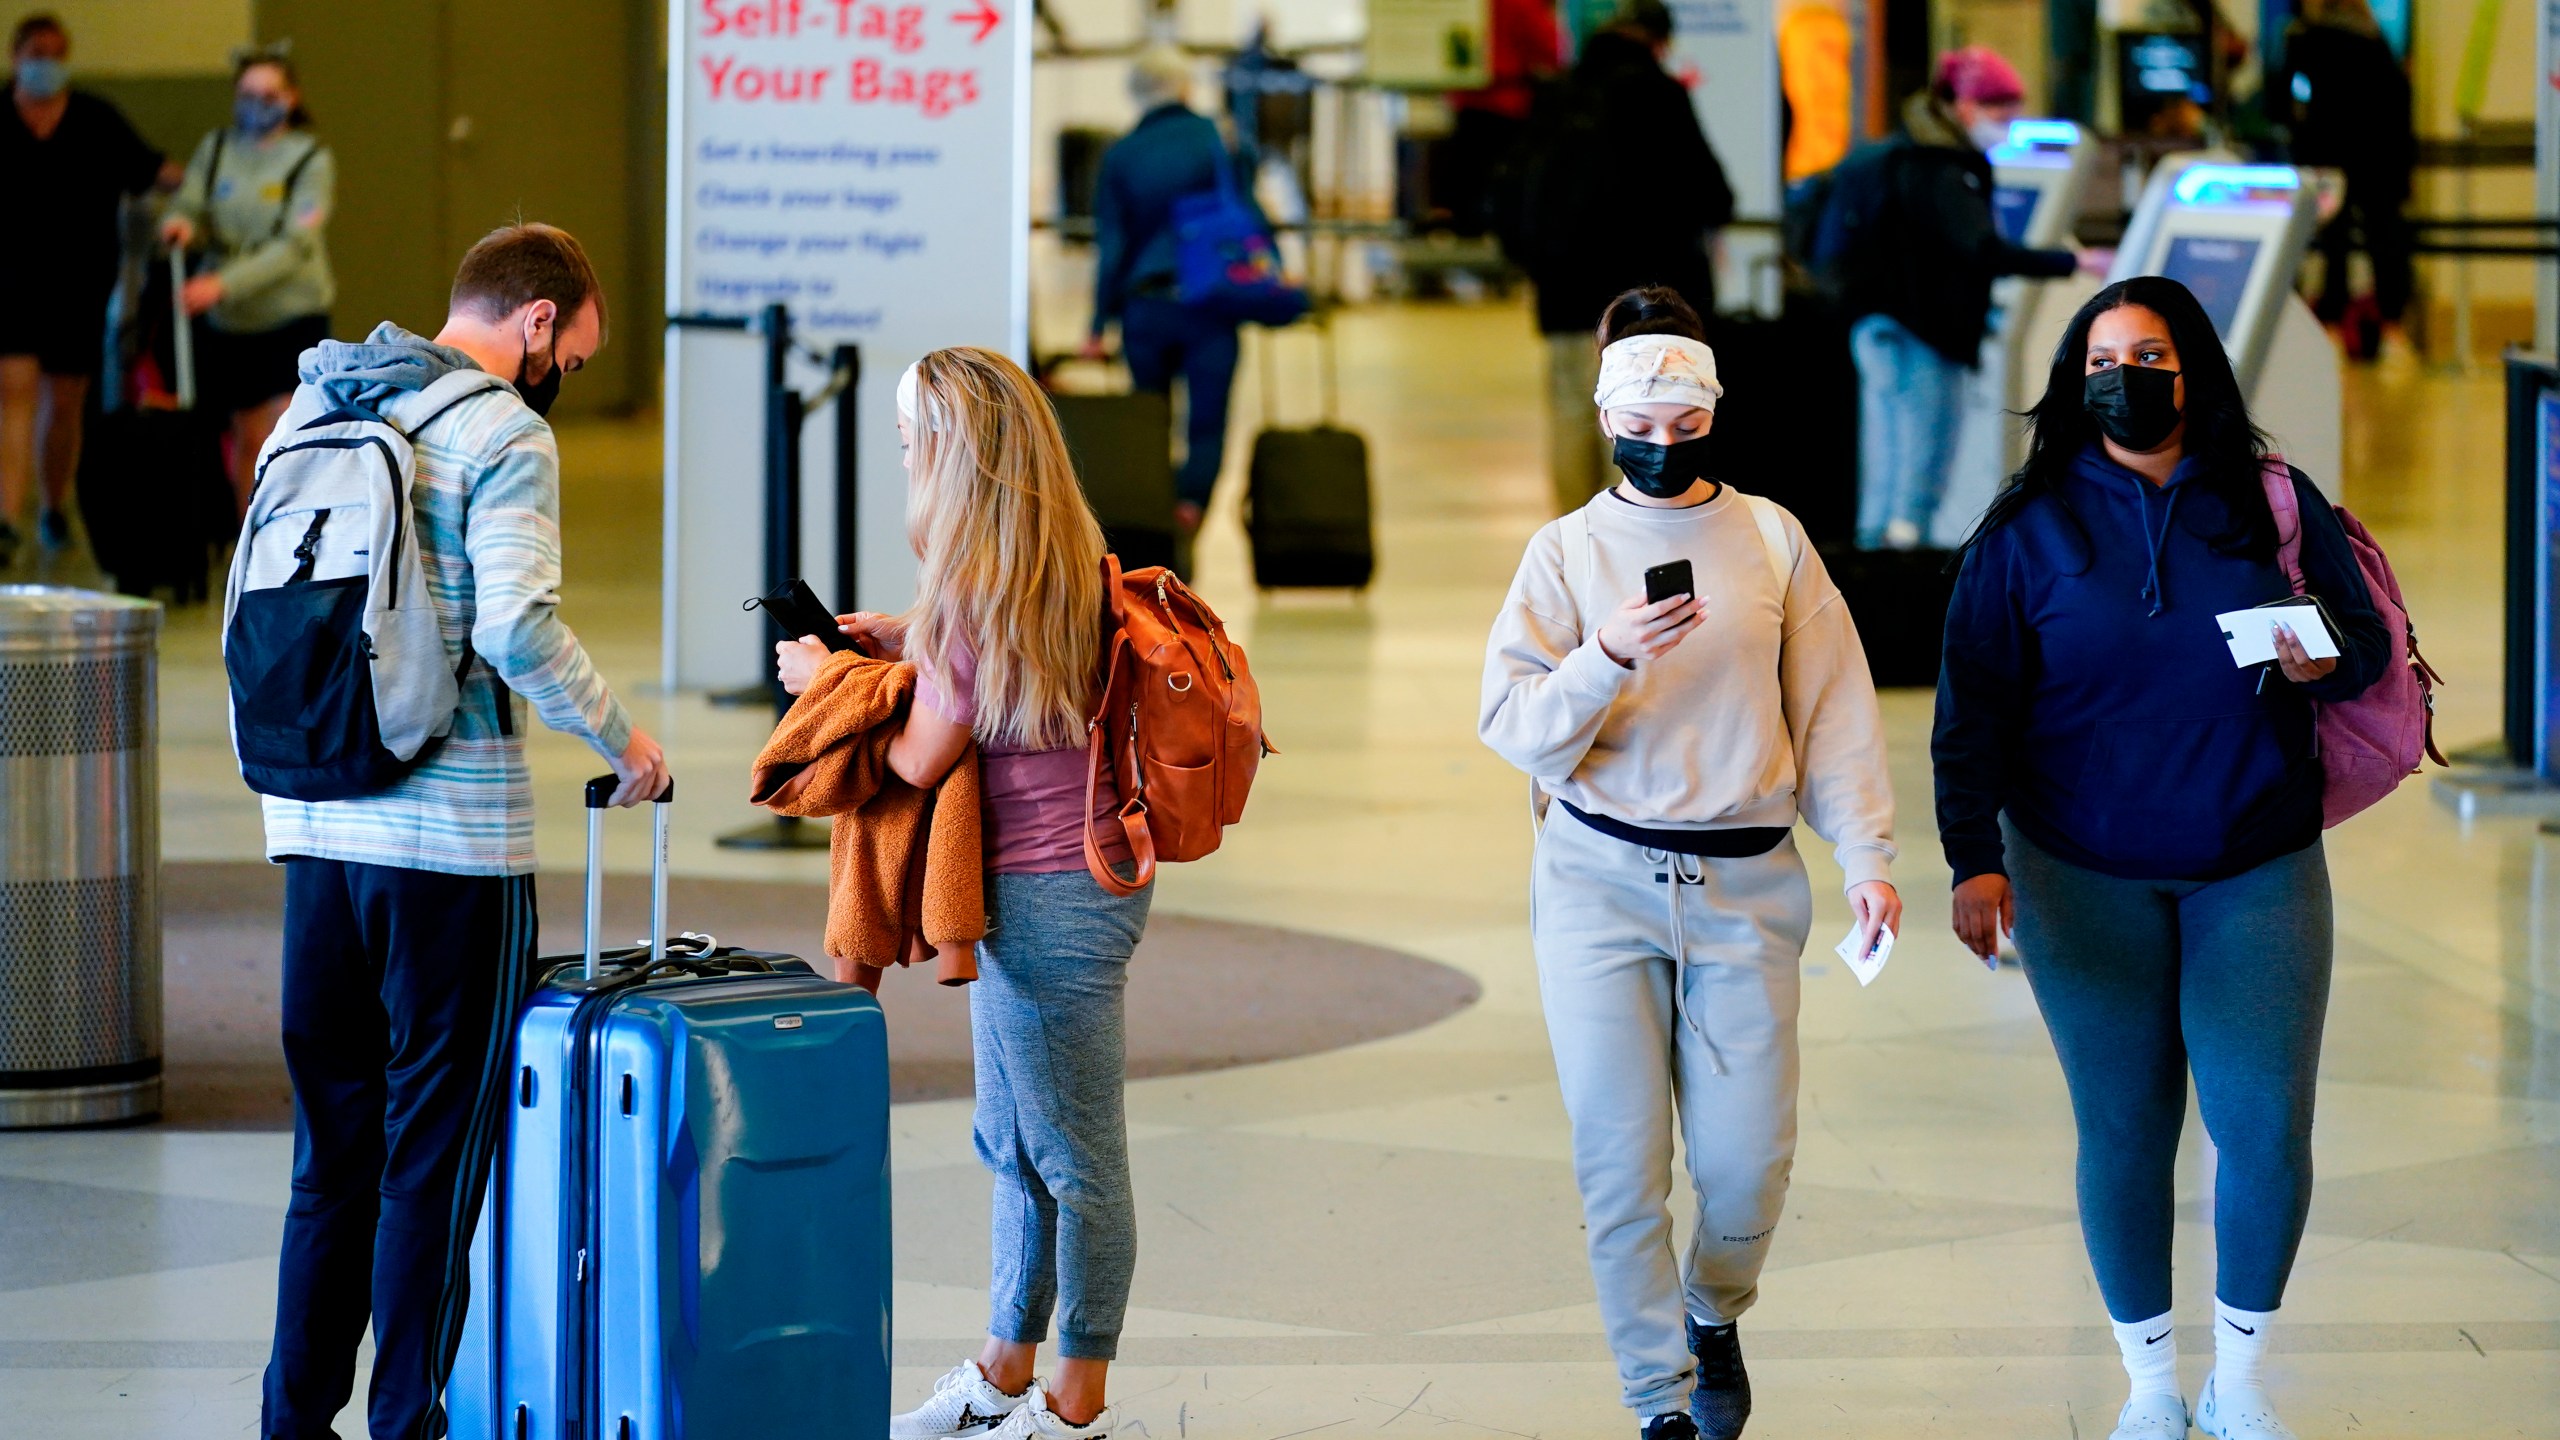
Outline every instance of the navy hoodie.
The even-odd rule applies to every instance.
[[[2308,846],[2320,835],[2322,778],[2313,743],[2312,700],[2347,701],[2371,686],[2388,660],[2388,636],[2330,504],[2297,470],[2293,477],[2303,523],[2301,570],[2339,635],[2339,666],[2319,683],[2296,686],[2273,667],[2234,666],[2214,616],[2286,597],[2291,588],[2275,559],[2217,550],[2211,539],[2231,526],[2223,502],[2182,463],[2166,486],[2156,486],[2091,446],[2058,485],[1968,549],[1948,617],[1933,744],[1940,835],[1956,881],[2005,870],[1998,818],[2004,810],[2023,835],[2066,862],[2122,878],[2213,880]]]

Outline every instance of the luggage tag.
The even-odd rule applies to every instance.
[[[1889,927],[1880,927],[1874,942],[1863,954],[1856,953],[1857,932],[1853,925],[1851,932],[1835,947],[1835,951],[1856,976],[1862,988],[1871,984],[1883,970],[1895,944],[1895,934]]]

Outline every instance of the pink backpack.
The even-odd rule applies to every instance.
[[[2426,759],[2446,765],[2432,735],[2433,687],[2442,680],[2419,652],[2404,598],[2386,556],[2368,530],[2342,505],[2334,508],[2389,637],[2389,663],[2374,684],[2351,702],[2315,704],[2315,742],[2324,773],[2323,826],[2332,828],[2387,796]],[[2280,456],[2271,455],[2261,478],[2279,538],[2277,559],[2297,595],[2308,593],[2300,567],[2301,521],[2292,473]]]

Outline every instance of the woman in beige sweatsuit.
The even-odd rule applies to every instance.
[[[1669,291],[1622,295],[1603,319],[1598,407],[1625,481],[1533,537],[1489,640],[1479,730],[1488,745],[1532,777],[1543,814],[1531,881],[1533,935],[1545,1010],[1573,1143],[1599,1305],[1629,1406],[1651,1440],[1739,1437],[1751,1403],[1734,1323],[1750,1304],[1783,1203],[1796,1139],[1798,964],[1811,922],[1811,891],[1791,831],[1799,815],[1834,846],[1863,935],[1898,924],[1900,904],[1890,884],[1892,802],[1872,681],[1848,611],[1796,520],[1775,505],[1713,481],[1705,456],[1720,384],[1694,315]],[[1669,1210],[1675,1103],[1699,1210],[1686,1258],[1674,1261]],[[1698,594],[1646,603],[1646,569],[1687,558]]]

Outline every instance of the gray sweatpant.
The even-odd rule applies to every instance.
[[[1058,1352],[1063,1358],[1114,1358],[1134,1268],[1136,1240],[1124,1110],[1126,966],[1146,924],[1153,887],[1126,898],[1112,896],[1081,870],[988,876],[988,935],[979,945],[979,978],[969,987],[975,1073],[974,1147],[993,1177],[990,1335],[1026,1344],[1046,1340],[1053,1309],[1059,1309]]]
[[[1556,807],[1542,830],[1532,870],[1532,926],[1544,1008],[1567,1114],[1600,1311],[1629,1408],[1645,1419],[1684,1409],[1694,1380],[1682,1309],[1709,1323],[1730,1322],[1750,1307],[1786,1193],[1796,1139],[1798,964],[1812,921],[1807,872],[1791,838],[1764,855],[1738,859],[1668,856],[1599,834]],[[1675,1265],[1669,1209],[1675,1119],[1684,1145],[1699,1216],[1686,1256]]]

